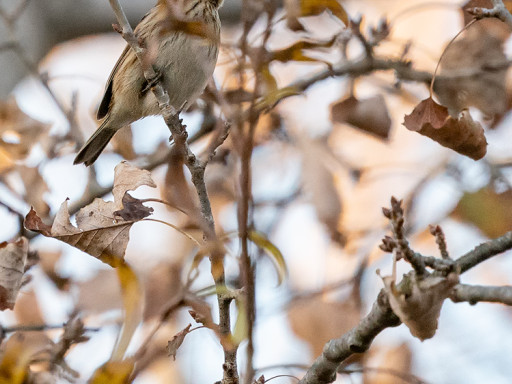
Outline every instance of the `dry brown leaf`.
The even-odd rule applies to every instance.
[[[165,186],[163,191],[164,199],[172,205],[184,212],[197,224],[201,222],[198,202],[193,188],[187,180],[184,170],[184,161],[183,157],[178,151],[178,147],[172,146],[170,153],[168,167],[165,180]]]
[[[114,217],[120,217],[126,221],[137,221],[142,219],[151,215],[153,211],[153,208],[142,205],[144,204],[138,199],[134,198],[126,192],[122,199],[122,203],[123,209],[114,212]]]
[[[45,323],[36,294],[35,295],[34,289],[31,289],[27,291],[24,290],[19,296],[16,302],[14,309],[14,313],[17,321],[17,325],[40,325]]]
[[[303,170],[302,175],[304,187],[309,196],[311,203],[314,207],[319,220],[328,228],[332,239],[343,243],[343,235],[340,226],[342,211],[342,203],[340,195],[336,187],[334,175],[325,163],[324,155],[326,150],[326,144],[320,140],[316,141],[309,139],[303,142],[300,138],[298,141],[302,156],[302,164]]]
[[[47,134],[50,126],[33,119],[27,115],[19,108],[15,99],[11,98],[6,101],[0,101],[0,171],[14,160],[19,160],[24,158],[30,153],[32,146],[40,141],[42,136]]]
[[[59,252],[41,251],[38,253],[39,257],[39,264],[42,270],[45,274],[55,285],[58,289],[66,291],[69,287],[70,279],[61,275],[58,271],[58,264],[63,253]]]
[[[191,310],[189,310],[190,315],[196,322],[200,323],[206,327],[211,329],[219,335],[219,331],[218,326],[214,321],[212,315],[212,309],[209,304],[205,301],[197,297],[191,296],[187,296],[185,299],[185,305],[191,307]]]
[[[120,308],[122,303],[122,297],[120,284],[117,278],[117,272],[113,269],[99,270],[98,273],[90,279],[78,284],[79,291],[78,298],[76,305],[79,310],[88,314],[102,313],[110,310]]]
[[[22,237],[15,242],[8,243],[6,242],[0,243],[0,310],[13,309],[15,304],[18,293],[21,286],[28,254],[28,240]]]
[[[508,105],[506,85],[506,75],[508,66],[507,59],[503,51],[503,41],[490,33],[478,23],[468,29],[463,37],[456,40],[449,46],[442,59],[440,67],[440,78],[435,81],[434,89],[441,103],[447,107],[451,116],[457,117],[460,112],[470,107],[476,107],[485,115],[490,118],[504,113]],[[482,71],[477,75],[468,77],[449,78],[449,76],[476,70]],[[443,79],[443,75],[448,76]]]
[[[111,141],[114,151],[115,152],[121,155],[124,159],[129,160],[133,160],[137,156],[133,147],[133,135],[132,131],[131,126],[125,126],[118,131],[114,136]]]
[[[407,129],[417,132],[432,139],[440,144],[474,160],[478,160],[486,155],[487,144],[483,129],[479,123],[474,121],[467,110],[462,111],[456,120],[449,116],[447,108],[438,104],[431,98],[427,98],[415,107],[411,114],[404,117],[404,124]]]
[[[65,357],[68,351],[76,344],[87,342],[90,338],[85,335],[85,329],[83,321],[75,314],[64,324],[63,332],[57,341],[48,352],[50,354],[51,358],[50,362],[52,369],[59,367],[61,371],[70,377],[78,378],[80,374],[69,366],[65,360]]]
[[[187,334],[190,333],[191,324],[187,324],[189,325],[175,335],[172,340],[168,341],[167,347],[168,357],[172,356],[174,361],[176,360],[176,355],[177,351],[182,344]]]
[[[338,302],[331,302],[323,300],[320,296],[308,297],[310,298],[298,299],[292,302],[288,311],[288,317],[292,329],[296,335],[310,345],[313,356],[319,356],[322,352],[324,345],[331,339],[339,337],[358,324],[361,318],[361,312],[359,303],[352,299]]]
[[[404,281],[397,287],[394,276],[388,276],[382,277],[390,304],[394,312],[409,329],[412,335],[423,341],[434,336],[438,326],[438,320],[443,303],[446,298],[450,296],[451,290],[459,281],[457,274],[451,273],[446,277],[429,275],[425,277],[418,277],[413,271],[404,276]]]
[[[151,172],[147,170],[143,170],[135,167],[124,161],[123,161],[115,167],[114,182],[112,193],[114,197],[114,201],[119,209],[123,209],[123,205],[122,202],[125,195],[128,191],[133,191],[142,186],[148,186],[153,188],[157,187],[151,176]]]
[[[373,134],[383,139],[388,139],[391,126],[391,121],[383,95],[378,95],[370,98],[359,100],[352,96],[341,101],[336,102],[331,105],[331,120],[335,123],[347,123],[368,133]]]
[[[181,266],[178,264],[160,264],[153,269],[145,279],[145,296],[144,319],[147,320],[159,316],[162,312],[167,304],[177,297],[181,292],[182,287],[181,280]]]
[[[122,161],[115,169],[113,194],[115,202],[106,202],[100,199],[96,199],[90,204],[79,211],[76,216],[77,227],[71,224],[67,201],[63,202],[57,214],[52,226],[44,224],[35,211],[31,209],[25,220],[26,228],[67,243],[95,257],[112,266],[116,266],[119,260],[123,260],[129,237],[129,230],[134,223],[150,214],[152,209],[140,210],[140,205],[134,203],[123,207],[123,200],[128,191],[134,190],[143,185],[155,187],[149,171],[138,169]],[[130,220],[124,220],[123,217],[130,217]]]
[[[412,361],[412,352],[408,345],[404,343],[392,348],[387,347],[378,349],[372,348],[370,351],[370,355],[365,361],[365,365],[377,368],[364,373],[363,378],[363,384],[394,384],[399,382],[398,378],[403,377],[405,378],[411,375]]]
[[[66,200],[61,206],[52,226],[44,224],[33,209],[29,213],[25,219],[25,225],[27,229],[41,233],[45,236],[55,238],[71,245],[97,258],[110,265],[114,266],[117,260],[123,259],[127,244],[129,240],[129,231],[134,222],[132,221],[117,220],[114,216],[113,202],[104,202],[98,199],[78,212],[77,217],[78,227],[73,226],[70,221],[70,217]]]
[[[21,178],[25,188],[24,198],[27,203],[34,207],[37,212],[44,217],[47,217],[50,210],[49,206],[43,199],[44,194],[49,191],[47,184],[39,172],[37,167],[32,168],[30,167],[20,165],[15,168]]]

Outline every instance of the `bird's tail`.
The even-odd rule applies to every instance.
[[[83,163],[87,166],[93,164],[104,149],[116,132],[118,130],[109,126],[109,119],[107,118],[94,133],[80,150],[74,160],[74,164],[78,164]]]

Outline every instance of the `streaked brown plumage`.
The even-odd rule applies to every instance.
[[[141,21],[135,29],[136,34],[146,47],[148,56],[152,59],[152,63],[169,95],[171,105],[178,110],[188,108],[205,88],[206,84],[213,72],[217,60],[220,37],[220,23],[218,13],[222,0],[160,0]],[[159,114],[160,110],[155,97],[149,89],[140,64],[133,50],[128,45],[118,60],[107,82],[105,92],[97,113],[97,118],[101,120],[101,125],[80,150],[75,159],[73,164],[84,163],[88,166],[94,162],[117,131],[127,125],[146,116]]]

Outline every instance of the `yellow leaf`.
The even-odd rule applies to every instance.
[[[122,359],[128,347],[132,337],[142,318],[142,290],[138,278],[130,266],[123,261],[119,261],[119,265],[115,266],[118,276],[121,288],[124,311],[124,322],[122,328],[112,355],[112,360],[118,361]]]
[[[236,301],[238,310],[238,314],[233,333],[231,337],[231,340],[234,345],[237,346],[244,340],[248,337],[248,320],[246,306],[244,300],[240,299]]]
[[[284,87],[286,88],[277,89],[269,93],[257,103],[255,109],[260,112],[269,109],[273,107],[282,100],[288,97],[298,95],[301,93],[299,90],[293,87]]]
[[[264,81],[265,87],[265,89],[269,92],[274,91],[278,88],[276,79],[274,77],[271,73],[268,65],[264,65],[261,69],[261,74]]]
[[[462,197],[452,214],[457,218],[477,226],[487,237],[492,238],[501,236],[512,228],[512,191],[508,190],[498,194],[494,189],[487,186],[475,192],[466,192]]]
[[[0,384],[21,384],[26,382],[29,374],[29,365],[34,354],[49,346],[46,342],[40,343],[33,340],[20,333],[14,333],[3,345],[3,352],[0,363]]]
[[[336,17],[340,20],[346,25],[349,23],[348,16],[345,10],[337,0],[301,0],[301,16],[310,16],[317,15],[321,13],[326,10],[328,10]]]
[[[276,60],[285,63],[291,61],[314,62],[320,62],[324,63],[330,67],[330,64],[322,60],[314,58],[308,56],[303,53],[304,50],[311,50],[319,48],[331,48],[335,42],[337,38],[333,38],[327,41],[316,41],[301,40],[297,42],[286,48],[270,52],[270,56],[271,60]]]
[[[126,384],[130,382],[130,376],[133,370],[134,362],[130,360],[126,360],[122,361],[109,361],[95,371],[92,377],[89,381],[89,384]]]
[[[280,285],[286,277],[288,273],[286,263],[282,254],[278,248],[263,234],[260,232],[254,231],[250,231],[248,235],[249,239],[260,248],[273,260],[276,265],[278,274],[279,284]]]

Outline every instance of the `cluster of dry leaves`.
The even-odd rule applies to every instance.
[[[164,222],[184,235],[183,256],[160,264],[142,278],[124,259],[133,224],[150,219],[153,209],[129,193],[142,186],[157,187],[150,172],[122,162],[115,168],[112,188],[113,202],[89,194],[91,183],[84,195],[97,198],[76,212],[71,210],[65,200],[53,216],[44,196],[49,192],[42,173],[45,163],[66,154],[74,143],[73,135],[50,135],[50,126],[30,118],[11,100],[0,103],[0,183],[16,198],[32,207],[27,215],[0,199],[1,205],[12,215],[19,217],[27,231],[20,225],[21,237],[0,244],[0,310],[14,309],[20,328],[44,324],[32,286],[27,271],[36,267],[63,293],[77,287],[79,294],[75,310],[83,315],[98,315],[114,308],[123,308],[122,328],[110,360],[96,370],[90,380],[92,384],[128,382],[160,359],[174,358],[189,333],[205,327],[213,332],[226,349],[247,339],[246,314],[238,286],[225,286],[223,294],[232,295],[239,311],[229,338],[219,334],[207,296],[216,292],[210,286],[198,293],[191,288],[200,266],[211,249],[204,245],[199,223],[200,208],[181,156],[165,145],[155,149],[167,171],[158,202],[185,214],[174,224]],[[339,247],[351,245],[364,236],[344,226],[344,202],[336,168],[341,162],[329,136],[317,139],[286,131],[285,114],[277,104],[330,76],[337,68],[331,61],[318,58],[319,53],[342,51],[345,61],[355,61],[347,52],[349,42],[357,41],[369,57],[368,62],[379,56],[379,47],[392,38],[392,26],[385,22],[365,33],[360,22],[350,21],[344,7],[336,0],[286,0],[284,6],[286,27],[297,36],[295,42],[283,48],[274,49],[267,46],[245,52],[253,66],[247,69],[247,78],[257,75],[262,83],[256,93],[245,81],[242,88],[235,64],[226,76],[225,89],[208,91],[198,109],[204,116],[198,140],[208,143],[209,133],[222,127],[217,111],[234,111],[233,106],[251,106],[253,113],[260,114],[255,130],[255,148],[264,148],[276,143],[302,160],[300,185],[281,199],[255,202],[255,211],[272,205],[278,221],[288,207],[301,199],[314,208],[316,215],[332,242]],[[510,32],[497,20],[482,20],[471,26],[448,47],[441,60],[439,73],[433,80],[433,93],[403,118],[405,127],[473,160],[486,156],[487,144],[484,127],[495,128],[510,108],[510,91],[506,85],[508,63],[502,47]],[[73,345],[88,341],[88,329],[79,315],[74,313],[57,338],[50,338],[44,331],[34,335],[18,331],[2,344],[0,379],[14,384],[27,382],[42,383],[58,375],[74,380],[79,374],[66,364],[65,357]],[[325,290],[295,297],[286,308],[292,330],[310,345],[313,355],[318,355],[328,340],[339,336],[357,324],[363,314],[359,286],[363,268],[343,286],[351,289],[344,299],[326,300]],[[442,302],[457,279],[447,278],[421,281],[412,276],[411,300],[404,304],[392,276],[383,279],[394,310],[415,336],[424,339],[434,335]],[[356,97],[359,69],[355,67],[348,92],[330,107],[333,132],[346,124],[385,142],[391,141],[394,130],[402,129],[389,112],[385,93],[363,98]],[[510,229],[510,189],[497,193],[493,178],[485,188],[462,196],[452,216],[476,226],[489,237],[497,236]],[[207,185],[219,234],[224,234],[219,247],[225,251],[234,238],[222,226],[221,214],[224,208],[236,205],[238,167],[235,153],[244,153],[236,140],[228,140],[217,152],[207,169]],[[103,271],[86,283],[78,283],[59,273],[60,253],[36,252],[28,245],[35,233],[58,240],[108,264],[113,270]],[[179,332],[167,331],[163,338],[154,337],[149,344],[142,344],[134,355],[128,357],[126,352],[136,328],[157,321],[162,328],[179,309],[188,308],[190,317],[198,326],[189,325]],[[404,345],[395,349],[373,350],[355,358],[350,363],[378,362],[379,366],[410,372],[411,351]],[[306,85],[300,78],[283,87],[272,69],[275,63],[292,66],[297,63],[312,63],[322,68],[323,74]],[[267,230],[259,231],[255,228],[248,234],[252,244],[276,262],[280,283],[288,273],[285,258],[269,239],[275,222]],[[326,40],[315,38],[306,21],[309,16],[333,18],[348,26],[349,34],[340,34]],[[356,164],[343,164],[355,185],[361,181],[365,171]],[[365,377],[367,383],[385,382],[390,377],[368,372]],[[492,6],[489,1],[471,0],[463,8]],[[41,151],[47,160],[35,166],[29,157]],[[484,118],[480,122],[472,117],[477,109]],[[419,310],[424,310],[421,325],[417,324]],[[489,211],[499,213],[488,219]],[[405,49],[402,61],[408,62]]]

